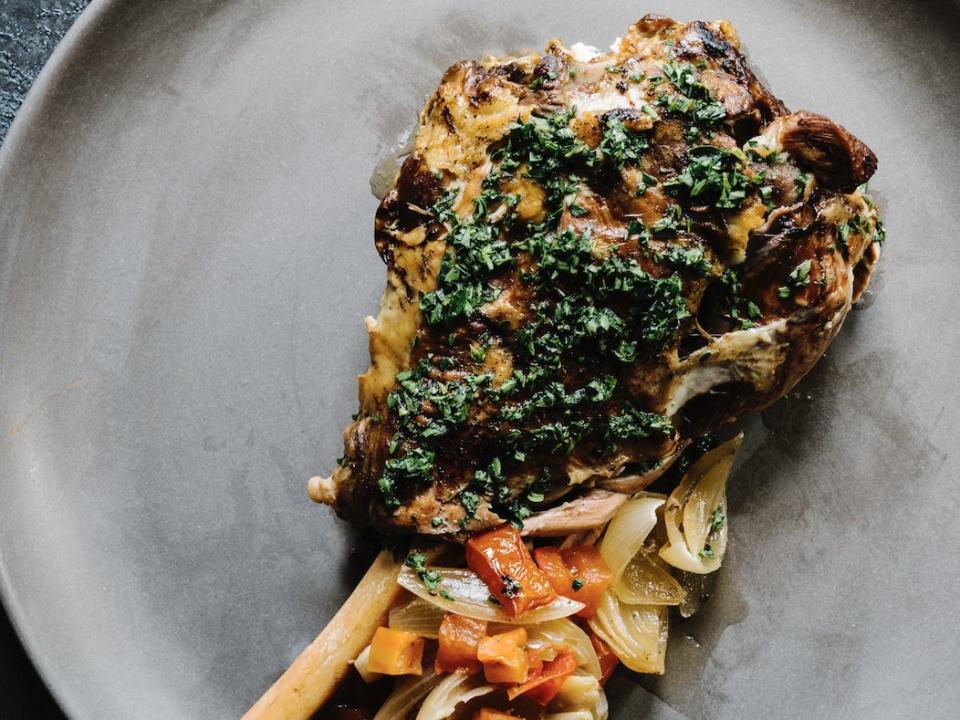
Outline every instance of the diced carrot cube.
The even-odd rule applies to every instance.
[[[528,673],[528,660],[526,648],[527,632],[523,627],[517,629],[484,638],[479,643],[477,657],[482,664],[486,681],[493,683],[506,683],[514,684],[526,682]]]
[[[551,603],[557,597],[548,578],[534,562],[518,531],[510,525],[504,525],[475,535],[466,543],[466,558],[468,566],[483,580],[504,611],[513,618],[525,612]]]
[[[480,668],[482,663],[476,658],[480,641],[486,636],[487,622],[452,614],[447,614],[440,625],[439,634],[439,647],[435,663],[436,672],[454,672],[461,669],[476,673]]]
[[[371,642],[370,658],[368,664],[369,672],[390,675],[422,675],[422,670],[421,662],[424,649],[424,639],[410,632],[383,627],[379,627],[376,631]]]
[[[577,666],[576,660],[572,652],[568,648],[564,648],[553,660],[544,662],[541,671],[536,675],[532,675],[522,684],[507,690],[507,696],[511,701],[522,694],[543,706],[547,705],[553,700],[568,677],[573,674]]]

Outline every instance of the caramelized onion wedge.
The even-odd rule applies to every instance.
[[[602,674],[599,661],[595,649],[588,636],[578,625],[567,619],[560,619],[552,621],[540,623],[528,627],[528,647],[536,647],[540,645],[566,646],[571,650],[576,658],[577,666],[594,678],[599,679]]]
[[[389,613],[388,625],[391,629],[404,630],[429,639],[437,639],[439,635],[439,628],[446,613],[439,607],[418,597],[414,597],[409,602],[392,608]]]
[[[667,635],[667,610],[665,606],[622,604],[609,589],[604,595],[596,614],[589,622],[591,629],[609,646],[625,666],[637,672],[663,674]]]
[[[572,713],[579,713],[586,712],[589,720],[593,720],[592,712],[599,700],[602,689],[597,678],[586,674],[576,673],[566,679],[552,703],[553,707]]]
[[[458,705],[468,702],[473,699],[494,691],[495,687],[489,684],[483,684],[482,679],[463,672],[456,672],[445,677],[429,692],[416,716],[416,720],[445,720],[453,715]]]
[[[612,584],[612,589],[620,601],[630,604],[671,605],[678,605],[684,600],[685,592],[682,586],[670,573],[656,557],[641,549],[632,559]]]
[[[664,510],[664,519],[668,542],[660,550],[660,557],[674,567],[693,573],[706,574],[719,568],[725,551],[727,535],[725,488],[733,460],[742,442],[742,433],[705,454],[687,472],[683,480],[667,500]]]
[[[429,663],[425,668],[422,676],[406,676],[398,680],[393,690],[372,720],[395,720],[399,718],[406,718],[420,703],[441,682],[441,677],[436,674],[433,664]]]
[[[490,601],[490,591],[478,575],[467,569],[434,567],[429,569],[439,573],[441,581],[431,592],[420,579],[415,571],[405,566],[399,574],[398,583],[404,588],[420,598],[447,612],[486,621],[524,625],[548,621],[570,616],[584,608],[583,604],[560,596],[547,605],[531,610],[516,618],[511,617]]]
[[[615,580],[621,575],[628,564],[642,547],[644,542],[657,523],[657,510],[665,503],[662,499],[650,496],[642,496],[631,500],[624,504],[610,522],[600,546],[600,551]]]

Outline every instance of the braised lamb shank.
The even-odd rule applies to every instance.
[[[758,412],[785,394],[820,358],[869,280],[884,238],[877,211],[862,186],[876,170],[875,154],[838,124],[816,113],[790,112],[750,71],[729,22],[682,22],[646,15],[604,55],[552,41],[542,54],[459,62],[450,68],[422,112],[414,148],[376,214],[375,240],[389,277],[378,318],[367,318],[372,365],[359,379],[360,411],[345,433],[345,452],[331,478],[312,478],[309,493],[350,521],[386,532],[446,535],[456,539],[508,520],[533,535],[563,534],[603,523],[626,498],[661,475],[691,440],[743,414]]]

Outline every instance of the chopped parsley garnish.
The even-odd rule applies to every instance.
[[[599,148],[601,155],[605,161],[614,164],[621,169],[628,164],[636,164],[640,162],[643,153],[649,145],[649,139],[645,133],[637,132],[628,129],[621,118],[613,116],[605,119],[602,139]]]
[[[484,506],[518,528],[565,478],[558,464],[581,447],[599,459],[615,451],[618,444],[670,437],[676,432],[668,418],[627,400],[629,365],[672,346],[690,314],[683,279],[720,273],[692,229],[686,207],[706,206],[724,210],[738,208],[753,187],[763,193],[762,175],[745,176],[744,155],[707,144],[690,149],[682,172],[666,180],[658,165],[657,178],[639,169],[650,142],[648,130],[634,131],[630,116],[611,112],[602,119],[600,142],[593,148],[578,137],[571,125],[576,108],[548,115],[536,114],[514,123],[491,156],[492,166],[478,191],[473,184],[439,193],[431,209],[434,219],[427,237],[445,242],[434,291],[419,294],[424,329],[416,338],[429,343],[425,352],[413,345],[416,367],[398,374],[387,401],[389,415],[383,419],[387,457],[378,485],[385,506],[395,508],[417,483],[443,478],[444,501],[461,504],[463,529]],[[658,97],[659,112],[679,116],[695,136],[727,117],[691,64],[672,60],[652,79],[627,67],[610,67],[622,92],[629,82],[670,83]],[[637,197],[661,183],[673,199],[664,216],[648,227],[634,209],[624,237],[592,236],[610,184],[625,182]],[[509,349],[509,375],[477,374],[479,362],[500,370],[502,363],[488,363],[489,347]],[[734,297],[729,315],[746,326],[761,316],[756,304]],[[532,184],[544,212],[519,214],[517,209]],[[439,589],[439,574],[408,558],[431,593]],[[500,309],[518,307],[525,315],[508,335]],[[472,212],[463,218],[454,210],[460,191],[474,194]],[[527,86],[535,92],[558,78],[554,73],[534,75]],[[504,575],[504,596],[522,592],[516,580]],[[656,109],[640,107],[654,124],[661,119]],[[507,291],[495,313],[481,307],[496,300]],[[497,424],[488,440],[486,427],[471,428],[471,423]],[[440,515],[430,525],[442,528],[451,521]],[[575,591],[584,585],[582,577],[573,579]],[[651,257],[659,268],[645,271]],[[571,217],[581,219],[561,230]]]
[[[401,481],[428,481],[432,475],[436,455],[432,450],[417,447],[408,450],[402,457],[389,459],[385,462],[383,472],[378,481],[378,488],[387,507],[398,507],[400,502],[396,494],[397,483]]]
[[[708,145],[700,145],[690,149],[687,154],[687,164],[681,173],[663,183],[664,188],[673,195],[687,197],[692,205],[709,205],[721,209],[738,209],[745,198],[750,181],[742,172],[743,168],[739,153]]]
[[[447,237],[448,249],[441,261],[437,290],[421,294],[420,304],[426,323],[433,325],[450,322],[460,318],[471,318],[480,306],[495,299],[497,293],[486,281],[499,268],[514,262],[505,239],[501,239],[499,226],[476,217],[459,220],[454,216],[450,221],[452,225]],[[479,196],[477,202],[478,211],[483,216],[487,211],[487,204],[504,201],[503,197]]]
[[[788,276],[788,284],[778,288],[778,296],[783,299],[790,298],[794,290],[803,288],[809,286],[810,282],[810,273],[813,261],[809,259],[804,261],[794,268]]]
[[[715,100],[707,87],[700,82],[699,76],[693,65],[683,62],[664,62],[662,71],[674,86],[678,93],[673,95],[664,93],[658,96],[657,103],[669,113],[689,117],[694,123],[688,130],[688,136],[695,136],[699,131],[698,124],[709,127],[725,119],[726,113],[723,105]]]
[[[689,231],[690,221],[684,214],[680,205],[671,205],[667,210],[663,217],[656,221],[651,229],[653,233],[656,237],[675,237],[683,230]]]
[[[427,556],[423,553],[418,551],[414,551],[409,554],[404,563],[408,567],[412,569],[416,572],[418,577],[431,594],[437,594],[436,590],[438,586],[442,581],[442,577],[440,573],[435,570],[428,570],[426,566]],[[447,599],[452,599],[441,590],[439,594]]]
[[[487,496],[499,495],[501,491],[506,489],[502,483],[503,479],[503,470],[501,461],[497,456],[489,463],[486,468],[475,470],[470,487]]]
[[[508,504],[497,507],[497,515],[505,518],[512,526],[518,529],[523,529],[523,521],[531,515],[532,511],[526,503],[520,498],[516,498]]]
[[[875,222],[875,230],[873,238],[873,241],[880,245],[884,244],[886,237],[886,232],[883,224],[881,220],[877,219]]]
[[[849,238],[851,230],[851,223],[842,223],[837,230],[837,238],[836,245],[837,249],[846,260],[849,255]],[[853,227],[854,231],[856,231],[856,226]]]
[[[710,532],[715,532],[721,529],[724,525],[726,521],[726,517],[722,507],[718,506],[714,511],[711,516]]]
[[[480,496],[476,493],[470,490],[464,490],[459,494],[458,498],[466,513],[466,518],[473,518],[475,515],[480,503]]]
[[[756,320],[762,318],[762,313],[759,307],[752,301],[745,300],[742,296],[742,284],[736,270],[726,269],[721,277],[721,283],[726,292],[729,304],[729,316],[731,320],[739,320],[741,330],[750,329],[757,326]]]
[[[713,272],[714,266],[706,257],[703,246],[685,247],[678,245],[670,245],[663,254],[664,259],[674,266],[687,269],[700,276],[707,276]]]
[[[657,185],[657,179],[651,175],[643,171],[640,175],[636,190],[634,194],[638,197],[642,196],[648,189]]]
[[[699,555],[706,559],[713,559],[715,556],[714,551],[709,543],[704,545],[704,548],[700,551]]]
[[[581,163],[592,164],[594,152],[575,135],[569,125],[576,112],[575,108],[546,117],[533,115],[527,123],[512,123],[507,144],[494,158],[501,161],[500,170],[505,174],[511,174],[523,164],[527,164],[529,177],[540,181],[553,179],[560,174],[573,171]]]
[[[522,594],[522,585],[509,575],[502,575],[501,578],[503,584],[502,591],[503,597],[512,598]]]
[[[579,591],[586,583],[580,578],[574,578],[572,581],[571,586],[574,591]]]
[[[396,417],[400,428],[406,436],[423,439],[443,436],[466,421],[472,401],[476,398],[479,389],[490,381],[490,375],[465,374],[460,380],[443,381],[435,378],[439,373],[428,358],[420,362],[414,370],[403,371],[396,376],[397,388],[387,396],[387,406]]]
[[[631,403],[625,403],[620,414],[610,416],[608,420],[608,437],[618,440],[642,439],[654,436],[668,437],[673,434],[674,429],[670,421],[666,416],[651,412],[638,410]]]

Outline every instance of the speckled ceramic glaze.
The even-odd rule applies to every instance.
[[[755,67],[789,107],[823,112],[846,126],[875,150],[881,165],[872,187],[883,208],[889,238],[875,282],[820,365],[786,400],[743,426],[748,438],[730,488],[733,548],[700,618],[673,626],[665,678],[616,677],[609,686],[613,718],[954,718],[960,705],[960,643],[955,628],[959,525],[956,289],[960,250],[955,235],[960,156],[960,14],[955,3],[829,2],[604,3],[498,2],[337,3],[314,0],[95,0],[62,44],[22,109],[0,157],[0,572],[5,602],[38,666],[69,714],[80,720],[238,717],[327,621],[364,568],[370,544],[305,497],[305,478],[331,468],[355,400],[355,377],[367,361],[362,317],[374,311],[384,275],[372,241],[373,198],[367,183],[379,159],[405,135],[445,67],[462,57],[540,47],[552,35],[604,46],[648,10],[685,18],[723,16],[735,22]]]

